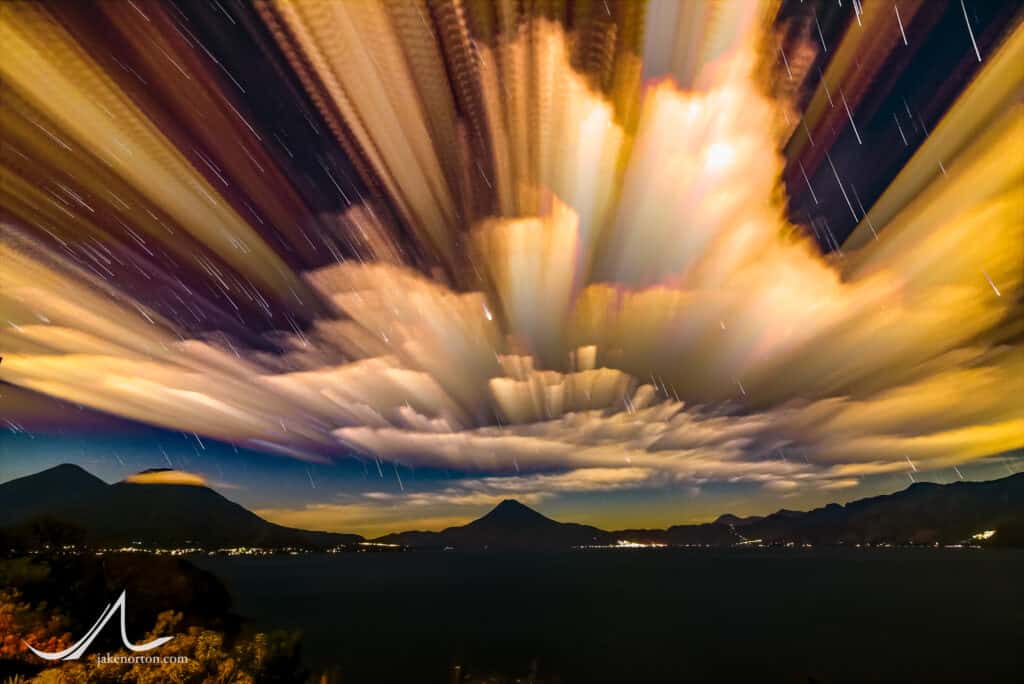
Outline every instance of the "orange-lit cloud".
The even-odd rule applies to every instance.
[[[380,121],[380,128],[355,130],[417,239],[455,275],[425,274],[395,258],[340,263],[304,274],[303,281],[332,311],[305,332],[279,336],[285,354],[253,353],[222,341],[192,339],[127,295],[8,234],[0,245],[2,380],[122,416],[316,461],[353,448],[370,458],[472,473],[473,479],[434,494],[409,494],[402,505],[482,504],[514,494],[532,502],[556,493],[650,487],[663,483],[748,482],[780,494],[808,487],[847,489],[864,476],[919,467],[947,467],[1024,445],[1024,359],[1019,343],[1024,254],[1024,155],[1008,153],[1024,136],[1014,84],[997,77],[1022,53],[1024,30],[1018,29],[947,116],[979,131],[969,139],[944,122],[874,209],[871,240],[861,227],[843,251],[825,257],[787,220],[780,190],[780,108],[753,83],[755,35],[741,36],[696,76],[691,92],[665,80],[645,91],[634,132],[616,120],[613,107],[571,70],[562,29],[540,21],[529,43],[548,59],[534,66],[563,93],[549,139],[526,126],[526,102],[498,97],[498,74],[484,67],[483,101],[494,127],[496,214],[462,227],[445,171],[453,160],[436,158],[423,138],[436,122],[426,109],[395,110],[393,94],[359,93],[356,73],[338,69],[330,35],[316,35],[301,7],[282,3],[282,12],[329,81],[329,91],[353,122]],[[343,514],[356,518],[395,502],[371,491],[364,501],[266,514],[289,524]],[[249,237],[231,214],[205,207],[194,232],[222,249]],[[379,11],[338,6],[337,13],[354,15],[342,34],[358,41],[358,21],[373,22]],[[481,46],[483,64],[501,64],[528,46],[520,36],[493,55]],[[279,289],[294,280],[258,251],[259,272]],[[150,187],[172,210],[197,211],[170,188]],[[401,63],[399,45],[379,51],[382,64]],[[941,174],[928,163],[938,146],[943,152]],[[403,81],[393,86],[404,94],[416,85]],[[81,94],[69,84],[68,105]]]
[[[169,469],[145,471],[127,476],[124,481],[134,484],[151,485],[207,486],[207,480],[201,475],[191,472]]]

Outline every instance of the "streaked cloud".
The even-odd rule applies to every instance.
[[[125,482],[141,485],[171,485],[194,486],[208,486],[206,478],[199,474],[185,471],[169,469],[151,470],[130,475],[125,478]]]
[[[0,248],[5,287],[0,293],[0,380],[109,413],[314,462],[355,450],[368,459],[469,473],[468,479],[435,492],[369,492],[354,502],[264,512],[281,523],[338,517],[380,525],[382,506],[438,508],[425,519],[443,521],[442,506],[480,506],[513,495],[530,502],[562,494],[677,484],[750,483],[780,495],[808,487],[843,489],[872,474],[951,466],[1024,446],[1024,359],[1019,342],[1024,253],[1024,156],[1005,153],[1024,133],[1012,85],[987,79],[961,97],[948,116],[959,122],[975,110],[985,133],[967,140],[943,124],[909,164],[871,238],[825,256],[788,219],[780,189],[782,106],[762,93],[752,76],[756,61],[753,23],[684,90],[670,80],[650,85],[638,103],[635,130],[617,120],[614,106],[570,69],[563,30],[539,21],[530,40],[546,55],[547,81],[563,88],[565,100],[544,140],[503,127],[525,116],[519,103],[500,99],[497,73],[483,73],[485,117],[496,127],[495,211],[462,226],[442,163],[426,148],[434,122],[426,111],[399,112],[382,100],[358,98],[350,117],[381,116],[381,129],[360,132],[417,245],[439,265],[425,269],[376,236],[401,234],[367,206],[351,208],[342,219],[360,224],[376,258],[348,260],[300,274],[286,269],[225,204],[196,209],[193,194],[161,186],[148,158],[126,172],[216,252],[277,294],[310,292],[325,306],[311,328],[267,336],[280,353],[249,349],[219,330],[192,336],[138,299],[6,226]],[[1003,70],[1024,41],[1020,28],[983,69]],[[61,76],[62,104],[86,106],[80,87]],[[946,151],[940,173],[914,160],[933,156],[936,145]],[[41,86],[19,72],[18,87],[39,100]],[[284,5],[282,20],[301,28],[306,19]],[[355,89],[355,74],[337,73],[343,91]],[[398,65],[402,53],[395,43],[381,55]],[[482,44],[482,65],[504,59]],[[309,50],[326,37],[302,33]]]

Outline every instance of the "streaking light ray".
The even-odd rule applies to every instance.
[[[234,177],[211,159],[202,161],[224,183],[210,182],[46,12],[19,8],[0,24],[13,56],[0,70],[20,99],[4,116],[4,136],[60,156],[76,151],[74,182],[42,186],[29,180],[29,165],[5,161],[0,170],[18,191],[3,194],[19,221],[3,220],[0,380],[135,420],[317,462],[354,449],[380,464],[388,459],[403,493],[399,463],[520,479],[573,473],[595,490],[679,482],[754,482],[779,493],[803,485],[843,489],[872,474],[955,466],[1024,445],[1024,358],[1018,339],[1024,256],[1024,155],[1006,154],[1024,135],[1011,67],[1024,51],[1024,32],[1018,26],[877,201],[857,212],[845,186],[852,163],[828,152],[830,140],[793,135],[788,103],[768,96],[758,79],[764,33],[760,9],[729,8],[735,22],[679,24],[706,36],[693,53],[661,37],[642,47],[671,75],[641,84],[642,59],[610,33],[580,55],[580,35],[547,18],[496,15],[488,40],[471,40],[464,16],[415,4],[268,2],[259,9],[304,89],[373,183],[373,196],[323,220],[356,257],[332,254],[324,266],[295,271],[227,199]],[[223,325],[199,334],[113,284],[120,253],[104,244],[112,230],[93,215],[109,178],[118,178],[119,218],[136,244],[172,264],[186,259],[240,311],[248,305],[274,311],[310,301],[311,325],[289,316],[287,329],[244,342]],[[795,160],[815,204],[827,201],[828,175],[816,193],[798,154],[804,141],[826,160],[857,229],[827,257],[788,217],[780,180],[788,157]],[[23,217],[34,217],[83,254],[27,237]],[[852,115],[866,116],[856,94],[833,82],[858,145],[866,147]],[[828,90],[813,96],[805,116],[818,133],[834,102]],[[834,46],[833,65],[854,59],[845,40]],[[881,11],[857,6],[856,19],[872,26]],[[60,67],[76,64],[90,79],[79,83]],[[204,251],[175,248],[179,230]],[[202,321],[198,297],[180,300]]]

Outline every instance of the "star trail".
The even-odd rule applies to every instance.
[[[1024,29],[1013,3],[461,2],[168,2],[10,2],[0,16],[3,150],[0,165],[0,339],[4,469],[18,474],[89,451],[116,478],[155,463],[230,489],[274,521],[359,532],[419,519],[434,527],[510,496],[566,507],[588,522],[698,519],[725,500],[740,512],[893,489],[909,475],[961,480],[963,468],[1015,470],[1024,441],[1024,191],[1024,129],[1020,95]],[[113,463],[111,444],[131,440],[132,463]]]

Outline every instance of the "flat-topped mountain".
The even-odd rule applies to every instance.
[[[120,545],[138,541],[146,545],[165,547],[191,545],[212,547],[261,546],[307,546],[322,547],[353,544],[363,539],[357,535],[308,531],[279,526],[263,519],[208,487],[193,483],[162,483],[160,476],[174,471],[152,470],[110,485],[75,465],[63,464],[39,473],[0,484],[0,527],[16,527],[47,516],[82,528],[88,542],[105,545]]]

